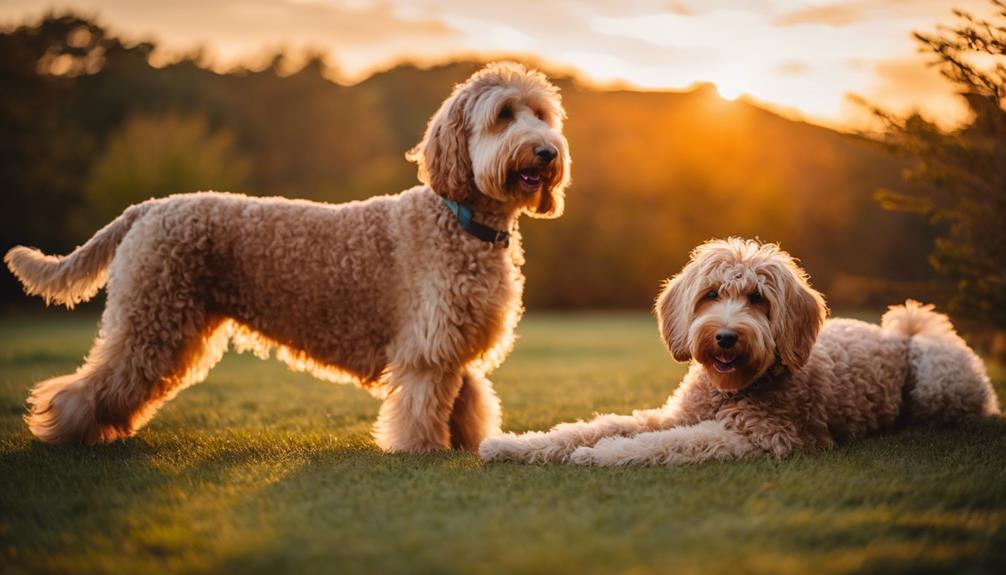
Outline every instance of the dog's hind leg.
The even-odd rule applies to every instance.
[[[198,288],[200,280],[183,273],[191,261],[174,261],[163,254],[144,252],[145,247],[170,244],[162,242],[148,242],[137,246],[129,246],[131,255],[116,268],[114,263],[99,334],[83,366],[74,374],[48,380],[37,385],[29,398],[30,410],[26,418],[30,431],[43,441],[53,443],[91,443],[111,441],[130,436],[150,419],[159,407],[184,387],[201,380],[226,350],[231,324],[222,318],[208,313]],[[153,269],[143,267],[144,262],[155,262]]]
[[[455,371],[429,367],[405,366],[392,368],[390,378],[391,392],[381,406],[374,433],[375,440],[381,449],[388,452],[422,452],[451,449],[451,436],[449,422],[453,405],[462,385],[462,377]]]
[[[138,332],[135,326],[103,328],[84,364],[76,373],[47,380],[34,387],[29,399],[30,411],[25,418],[34,436],[47,443],[87,443],[108,442],[131,436],[151,418],[160,406],[183,388],[201,380],[226,350],[231,324],[218,318],[187,318],[184,325],[147,324],[144,331]]]
[[[501,421],[500,401],[494,390],[490,381],[483,375],[466,370],[462,375],[462,383],[461,388],[453,404],[449,422],[452,447],[476,451],[484,439],[499,434]]]
[[[1000,414],[1000,406],[981,359],[956,332],[948,316],[935,311],[933,306],[909,300],[903,305],[892,306],[882,319],[883,328],[909,337],[909,361],[911,368],[911,378],[907,388],[905,414],[910,418],[948,423]]]
[[[907,415],[913,419],[950,423],[995,415],[1001,410],[982,361],[960,338],[938,337],[918,335],[911,338],[909,352],[912,374],[912,381],[908,389],[906,409]]]

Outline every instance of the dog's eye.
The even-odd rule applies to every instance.
[[[704,299],[712,301],[719,299],[719,295],[717,290],[712,289],[705,293]]]
[[[510,120],[513,116],[513,109],[509,106],[505,106],[498,112],[498,120]]]
[[[538,120],[544,121],[544,113],[541,109],[536,109],[534,113]]]
[[[748,297],[750,303],[755,305],[760,304],[764,302],[764,298],[760,293],[756,292],[752,292]]]

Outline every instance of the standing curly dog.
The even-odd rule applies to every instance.
[[[947,317],[911,300],[886,312],[880,326],[849,319],[824,320],[827,312],[822,296],[808,285],[806,273],[778,246],[733,238],[699,245],[684,270],[668,282],[655,305],[662,337],[676,361],[694,360],[684,380],[662,408],[635,411],[632,415],[600,415],[591,421],[560,424],[548,432],[502,435],[483,442],[479,452],[484,459],[529,462],[571,462],[585,465],[678,464],[770,454],[781,457],[800,449],[832,447],[836,442],[859,438],[906,420],[958,421],[997,414],[1000,409],[981,360],[955,332]]]
[[[45,442],[107,442],[132,435],[181,389],[202,380],[232,342],[266,356],[272,348],[291,366],[331,380],[352,380],[385,396],[375,431],[376,442],[387,452],[415,452],[460,447],[471,449],[499,429],[501,407],[486,374],[508,355],[522,310],[523,254],[515,222],[521,213],[550,219],[561,215],[571,162],[562,129],[565,114],[557,89],[541,74],[510,63],[489,65],[457,87],[430,121],[423,139],[406,157],[418,164],[422,185],[395,195],[338,205],[217,193],[179,195],[134,205],[67,257],[52,257],[24,247],[13,248],[4,259],[29,292],[70,307],[93,296],[107,282],[107,300],[98,337],[84,364],[75,373],[41,382],[32,390],[27,421],[32,433]]]

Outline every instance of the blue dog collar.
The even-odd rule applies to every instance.
[[[495,245],[499,245],[505,248],[509,246],[509,232],[498,230],[474,221],[473,219],[474,213],[472,209],[465,204],[457,202],[445,197],[441,197],[444,203],[455,217],[462,228],[471,235],[481,240]]]

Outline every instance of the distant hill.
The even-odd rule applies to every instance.
[[[923,290],[931,276],[925,259],[931,240],[923,221],[882,211],[872,197],[879,187],[903,187],[900,161],[864,139],[781,117],[745,101],[726,102],[708,85],[684,93],[599,90],[568,77],[558,77],[569,117],[566,130],[573,156],[573,181],[563,219],[522,222],[528,261],[527,306],[534,308],[633,307],[649,306],[661,280],[677,271],[693,246],[706,238],[740,234],[777,242],[803,260],[818,287],[840,306],[878,304]],[[293,75],[281,75],[278,68],[217,74],[187,59],[160,69],[147,64],[150,45],[126,45],[90,21],[67,16],[0,35],[0,84],[20,87],[0,94],[0,120],[6,148],[0,156],[0,186],[5,190],[0,207],[2,247],[26,242],[61,251],[85,239],[108,216],[93,216],[94,190],[85,195],[97,161],[132,118],[177,115],[205,118],[210,129],[233,138],[235,152],[247,161],[247,179],[240,189],[253,194],[280,194],[335,202],[395,192],[417,183],[415,168],[402,155],[419,140],[428,119],[452,87],[482,65],[478,62],[456,62],[425,69],[403,64],[346,87],[324,79],[322,62],[314,61]],[[86,74],[56,76],[38,73],[53,54],[70,53],[81,62],[100,56],[100,66]],[[66,40],[80,26],[90,26],[91,44],[80,49]],[[12,298],[17,287],[6,277],[3,293]],[[149,190],[138,189],[134,200],[150,196]],[[214,185],[195,178],[194,189]]]

